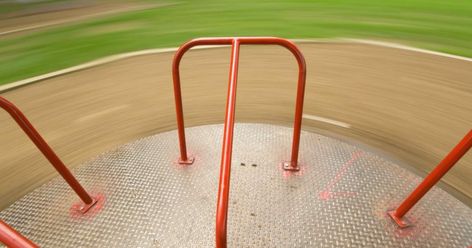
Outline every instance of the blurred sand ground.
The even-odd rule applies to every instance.
[[[86,20],[93,18],[125,12],[170,5],[170,3],[163,2],[159,3],[151,3],[143,1],[133,0],[124,1],[124,0],[113,1],[107,0],[96,1],[84,0],[70,0],[68,1],[61,1],[44,4],[43,6],[34,6],[20,10],[2,14],[0,14],[0,37],[22,34],[68,23]]]
[[[308,74],[304,113],[332,119],[350,124],[350,129],[305,119],[302,126],[306,130],[325,132],[356,140],[381,150],[423,172],[430,171],[441,159],[472,127],[472,62],[403,50],[363,44],[347,43],[314,43],[299,45],[307,60]],[[75,167],[99,154],[136,139],[176,128],[171,75],[171,63],[173,52],[130,58],[50,79],[1,94],[21,108],[69,167]],[[290,125],[293,117],[297,69],[294,58],[283,48],[268,46],[244,46],[241,51],[240,72],[238,84],[237,122],[260,122]],[[223,123],[230,53],[229,48],[190,51],[184,58],[181,67],[185,117],[187,126]],[[0,151],[0,210],[43,183],[58,175],[4,111],[0,115]],[[470,198],[472,197],[472,153],[468,153],[443,180]]]

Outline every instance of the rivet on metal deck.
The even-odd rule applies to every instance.
[[[283,171],[280,163],[290,157],[292,129],[283,127],[263,124],[236,124],[232,170],[228,231],[229,247],[465,247],[472,244],[472,210],[444,191],[435,187],[406,215],[415,226],[400,230],[386,215],[386,210],[394,207],[422,180],[418,176],[370,152],[338,140],[303,131],[300,146],[301,171],[297,172]],[[192,166],[179,165],[176,161],[179,155],[177,135],[175,131],[163,133],[136,141],[104,154],[75,170],[78,179],[96,196],[100,198],[100,205],[85,215],[76,214],[71,208],[79,199],[59,176],[45,184],[0,213],[0,217],[29,238],[44,247],[214,247],[215,212],[223,125],[209,125],[187,129],[189,152],[197,158]]]

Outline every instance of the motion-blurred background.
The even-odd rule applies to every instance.
[[[366,38],[392,41],[442,52],[472,57],[472,2],[468,0],[443,1],[439,0],[387,0],[383,1],[367,0],[353,0],[253,1],[249,0],[229,1],[222,0],[182,1],[165,0],[119,1],[58,0],[43,1],[38,0],[0,0],[0,83],[6,83],[84,62],[107,55],[129,51],[160,47],[174,47],[191,38],[209,36],[278,36],[288,38],[331,38],[335,37]]]

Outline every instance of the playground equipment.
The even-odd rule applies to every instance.
[[[458,144],[454,148],[435,168],[422,182],[402,203],[397,209],[388,212],[389,216],[402,228],[408,227],[412,224],[402,219],[411,208],[449,171],[460,159],[464,155],[468,152],[472,146],[472,130],[470,130]]]
[[[8,247],[17,248],[34,248],[38,247],[37,245],[23,236],[18,232],[1,220],[0,221],[0,241]]]
[[[75,212],[68,215],[61,212],[61,206],[43,206],[52,208],[46,212],[39,210],[30,214],[32,219],[57,211],[59,216],[55,224],[62,225],[57,229],[62,231],[70,226],[91,233],[103,231],[108,234],[127,235],[113,228],[121,223],[132,226],[138,231],[130,234],[136,241],[117,236],[120,240],[102,240],[96,237],[84,245],[87,240],[74,240],[71,246],[104,245],[112,246],[153,245],[158,247],[195,245],[202,246],[212,246],[212,242],[205,241],[197,242],[189,237],[207,233],[202,227],[185,233],[181,229],[194,225],[205,225],[212,214],[203,214],[212,204],[214,168],[210,167],[215,147],[201,147],[223,137],[217,197],[215,236],[217,248],[226,247],[228,242],[228,224],[230,228],[230,235],[241,235],[231,230],[232,226],[246,235],[252,232],[238,226],[253,228],[260,232],[269,227],[261,225],[252,226],[248,224],[263,223],[279,216],[265,215],[257,209],[272,208],[274,202],[282,204],[282,211],[271,214],[284,216],[285,221],[278,224],[284,227],[293,225],[293,229],[270,229],[277,235],[266,240],[264,234],[260,234],[252,246],[315,246],[319,244],[328,244],[324,238],[317,239],[313,231],[327,232],[323,225],[338,218],[347,218],[354,226],[365,225],[364,229],[387,236],[387,245],[402,246],[409,243],[398,241],[398,234],[408,237],[409,229],[424,228],[424,221],[416,228],[414,219],[407,224],[404,216],[472,146],[472,129],[464,138],[403,203],[395,210],[390,211],[379,218],[373,217],[369,222],[378,222],[374,228],[361,222],[376,211],[384,214],[390,198],[386,193],[398,193],[382,187],[359,187],[365,178],[370,184],[373,179],[398,186],[402,179],[392,178],[388,175],[376,175],[378,167],[385,169],[392,165],[358,148],[321,136],[305,133],[306,140],[301,142],[301,126],[306,73],[305,61],[301,52],[291,41],[270,37],[243,37],[238,38],[206,38],[191,40],[179,48],[174,57],[173,66],[174,90],[180,153],[178,160],[180,167],[172,166],[174,150],[169,153],[162,147],[177,147],[174,141],[175,133],[164,133],[129,145],[120,156],[107,156],[77,173],[86,178],[94,177],[96,181],[109,180],[109,187],[104,190],[110,202],[92,215],[92,210],[105,200],[91,196],[80,184],[20,111],[11,103],[0,97],[0,106],[10,114],[82,200],[84,204]],[[284,142],[288,136],[288,129],[266,125],[243,125],[239,131],[240,138],[248,135],[264,142],[237,147],[241,154],[233,158],[233,137],[235,129],[236,90],[238,73],[239,51],[241,45],[277,45],[287,48],[295,57],[299,66],[298,81],[290,161],[281,160],[287,146]],[[224,126],[206,126],[189,129],[196,138],[189,144],[197,150],[198,156],[189,156],[185,134],[179,66],[181,60],[186,51],[198,45],[231,45],[231,58],[225,120]],[[471,214],[471,210],[455,201],[459,212],[455,217],[440,215],[432,217],[443,223],[445,228],[451,227],[460,241],[468,242],[468,230],[457,230],[457,221]],[[12,247],[37,247],[1,220],[0,225],[0,241]],[[22,217],[18,209],[38,201],[36,196],[19,201],[18,206],[1,212],[0,217],[16,220]],[[67,195],[67,191],[59,186],[57,179],[50,187],[50,194],[58,192],[55,203]],[[238,177],[232,198],[232,209],[239,208],[244,210],[230,212],[230,184],[231,172],[235,172]],[[251,193],[260,196],[271,189],[265,185],[277,187],[280,193],[268,195],[266,199],[251,199]],[[231,163],[239,159],[242,168],[251,166],[256,172],[231,169]],[[448,194],[438,189],[433,189],[435,196],[445,200],[453,199]],[[389,219],[389,215],[400,228],[383,229]],[[335,191],[341,180],[347,181],[345,189],[358,191]],[[44,240],[36,239],[39,244],[46,241],[55,244],[62,241],[48,237]],[[256,213],[249,214],[254,220],[246,221],[242,219],[249,208]],[[300,142],[310,148],[300,154]],[[342,246],[351,240],[334,240]],[[356,170],[354,174],[348,174],[354,179],[345,177],[349,170]],[[333,174],[334,178],[326,183],[325,177]],[[285,197],[295,201],[284,203],[281,199]],[[361,240],[370,235],[357,233]],[[426,229],[432,237],[436,230]],[[406,173],[402,169],[395,167],[396,172]],[[263,151],[258,149],[264,145],[269,146]],[[267,180],[267,184],[259,184],[262,179]],[[376,207],[382,200],[388,203]],[[252,200],[247,205],[243,200]],[[248,242],[240,238],[239,243]],[[103,220],[94,222],[96,217]],[[247,164],[241,161],[253,161]],[[254,202],[264,206],[260,208]],[[294,237],[298,242],[290,241]],[[366,196],[374,191],[373,196]],[[113,219],[117,214],[120,219]]]
[[[299,67],[299,71],[295,113],[291,160],[282,162],[284,169],[290,171],[299,171],[298,158],[302,119],[306,74],[306,68],[305,59],[294,43],[284,39],[270,37],[264,38],[242,37],[240,38],[207,38],[191,40],[179,48],[174,58],[173,66],[174,93],[175,97],[178,129],[181,155],[179,162],[183,164],[192,164],[194,159],[187,156],[185,137],[183,113],[179,67],[180,61],[185,52],[194,46],[203,45],[232,45],[229,80],[224,127],[222,155],[221,162],[220,181],[218,190],[216,232],[216,241],[217,247],[226,247],[227,222],[230,180],[234,125],[235,124],[236,94],[240,45],[279,45],[288,49],[296,58]]]
[[[96,203],[96,199],[93,198],[82,186],[47,143],[36,130],[33,126],[20,110],[13,104],[4,98],[0,96],[0,107],[7,111],[20,127],[49,161],[69,185],[76,193],[80,197],[84,204],[79,211],[86,212]]]

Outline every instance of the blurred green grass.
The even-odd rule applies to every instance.
[[[435,0],[371,0],[259,1],[241,0],[237,1],[203,0],[199,1],[178,2],[176,5],[126,13],[104,18],[91,20],[80,23],[58,27],[19,36],[0,38],[0,84],[7,83],[71,66],[105,56],[113,54],[144,49],[177,46],[191,38],[209,36],[278,36],[288,38],[320,38],[343,37],[388,40],[414,46],[463,56],[472,57],[472,0],[453,0],[449,1]]]

